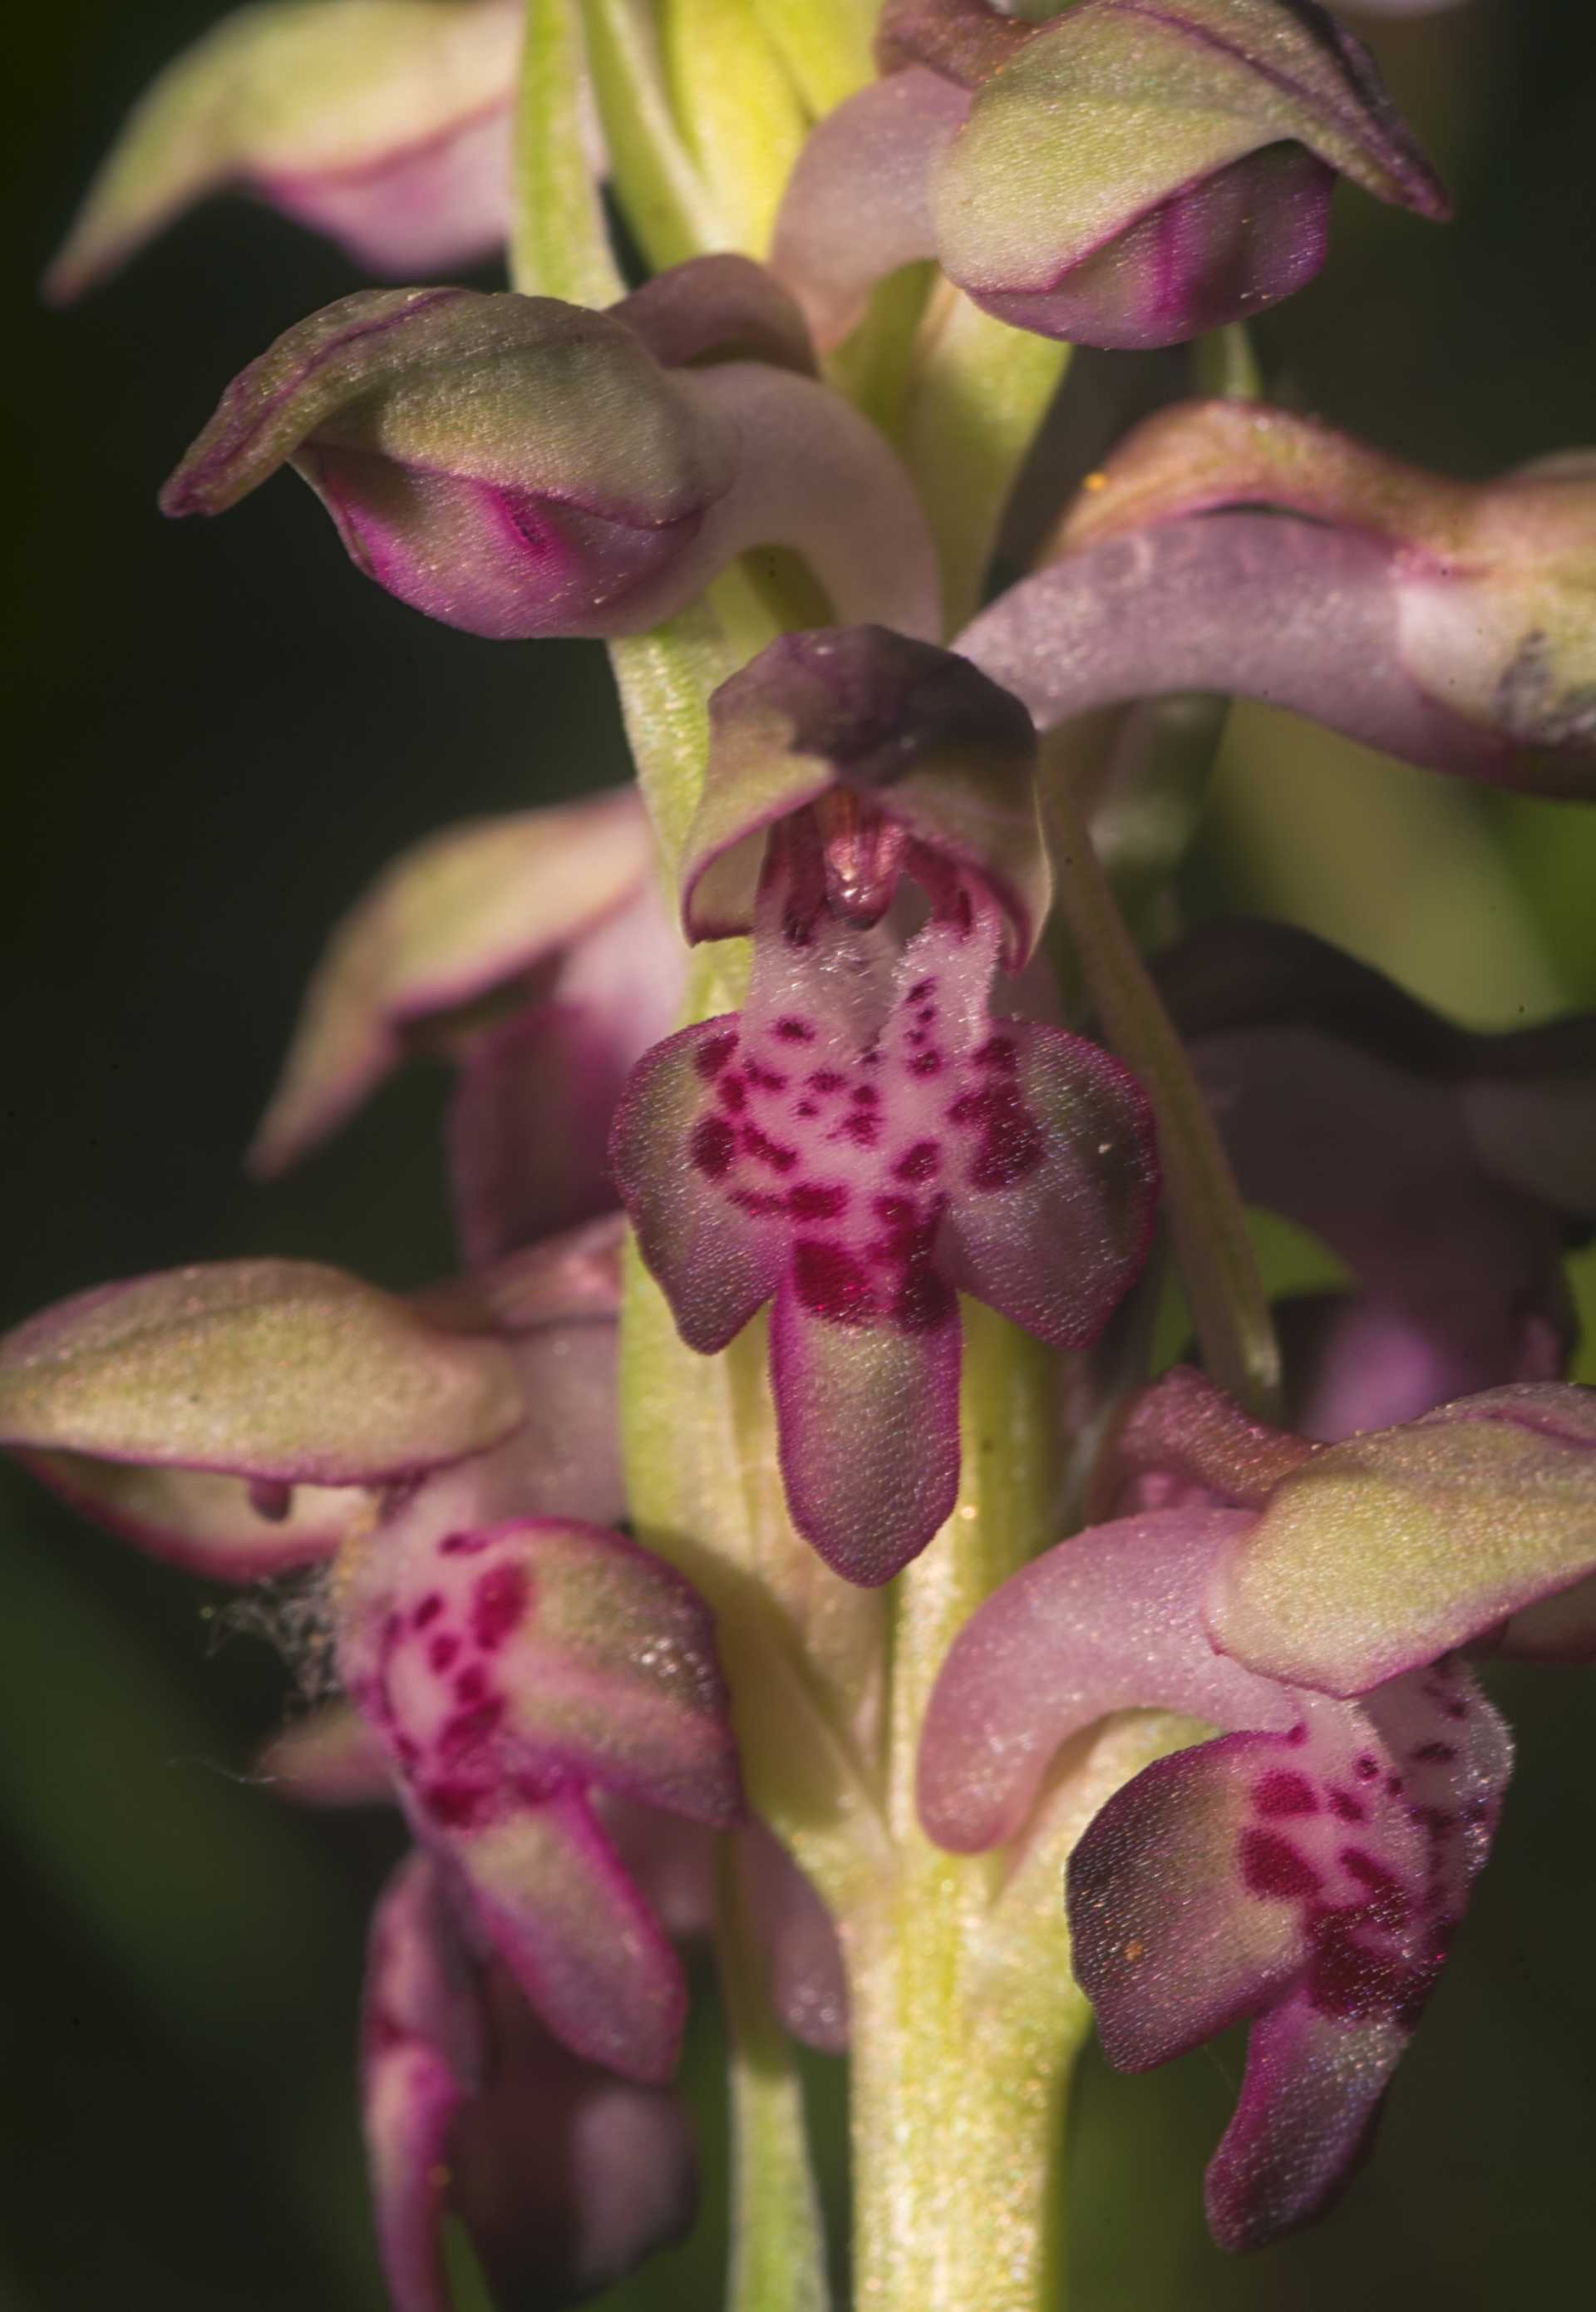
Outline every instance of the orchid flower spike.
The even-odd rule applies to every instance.
[[[804,303],[821,345],[835,345],[858,321],[873,283],[909,259],[934,256],[957,286],[998,319],[1041,335],[1105,347],[1144,348],[1179,343],[1278,301],[1311,280],[1325,261],[1330,198],[1337,175],[1432,219],[1449,215],[1447,197],[1390,102],[1367,49],[1312,0],[1180,0],[1152,11],[1132,0],[1083,0],[1037,25],[972,0],[897,0],[883,13],[877,54],[887,77],[848,101],[820,126],[799,160],[778,222],[772,262]]]
[[[1148,1110],[1138,1086],[1106,1053],[1056,1028],[990,1013],[994,974],[1025,963],[1047,904],[1048,882],[1033,784],[1034,740],[1024,710],[956,656],[876,628],[786,635],[714,695],[709,771],[683,862],[683,924],[691,941],[752,931],[756,959],[746,1007],[682,1030],[639,1064],[616,1119],[612,1167],[644,1253],[690,1347],[715,1353],[772,1299],[771,1359],[784,1477],[794,1522],[838,1572],[865,1585],[884,1582],[925,1546],[957,1497],[961,1289],[1058,1347],[1092,1340],[1143,1264],[1157,1185]]]
[[[134,109],[94,180],[44,285],[52,301],[66,302],[112,271],[181,211],[219,188],[236,185],[332,237],[365,269],[387,276],[453,267],[487,256],[507,238],[511,197],[511,116],[522,32],[520,0],[270,0],[231,13],[167,67]]]
[[[1160,957],[1155,975],[1211,1106],[1244,1196],[1310,1229],[1352,1270],[1356,1295],[1317,1342],[1308,1434],[1331,1438],[1400,1423],[1447,1401],[1503,1382],[1559,1379],[1574,1343],[1574,1317],[1563,1269],[1565,1252],[1596,1223],[1596,1020],[1585,1016],[1504,1034],[1473,1034],[1444,1020],[1367,966],[1290,925],[1234,920],[1204,926]]]
[[[960,1852],[986,1850],[1021,1831],[1060,1746],[1109,1710],[1169,1708],[1221,1728],[1221,1737],[1148,1766],[1101,1810],[1071,1857],[1067,1896],[1075,1966],[1111,2062],[1132,2071],[1161,2063],[1244,2018],[1253,2024],[1240,2105],[1207,2174],[1208,2222],[1223,2246],[1257,2247],[1317,2215],[1347,2178],[1365,2146],[1390,2074],[1438,1977],[1486,1852],[1512,1761],[1507,1730],[1450,1648],[1596,1568],[1596,1397],[1565,1387],[1506,1388],[1463,1401],[1418,1423],[1336,1447],[1317,1447],[1250,1420],[1196,1373],[1177,1372],[1143,1397],[1120,1437],[1115,1475],[1153,1505],[1074,1536],[1011,1579],[967,1624],[943,1667],[925,1722],[920,1764],[921,1815],[934,1838]]]
[[[362,2036],[362,2097],[381,2256],[394,2312],[450,2312],[441,2233],[445,2213],[464,2223],[498,2300],[561,2308],[604,2290],[688,2229],[697,2199],[696,2165],[687,2113],[672,2091],[625,2080],[572,2054],[544,2029],[508,1970],[487,1950],[469,1905],[432,1857],[417,1852],[400,1866],[380,1901],[372,1926]]]
[[[237,378],[162,495],[169,514],[224,512],[289,462],[322,498],[355,564],[398,598],[447,624],[492,638],[638,634],[680,609],[745,547],[779,544],[804,556],[846,616],[879,616],[918,633],[936,630],[939,592],[934,547],[908,476],[876,430],[841,398],[789,364],[810,356],[789,303],[750,260],[723,257],[695,259],[603,314],[548,299],[443,288],[357,293],[297,325]],[[734,357],[681,366],[724,349]]]
[[[967,627],[957,646],[1023,698],[1043,728],[1100,704],[1195,688],[1232,693],[1287,706],[1412,763],[1528,792],[1579,800],[1596,793],[1596,467],[1581,452],[1542,461],[1484,486],[1429,477],[1305,418],[1270,407],[1217,401],[1180,405],[1136,428],[1084,490],[1057,532],[1058,557],[1011,589]]]
[[[594,1792],[607,1790],[720,1828],[741,1816],[738,1774],[708,1612],[678,1574],[583,1513],[620,1514],[614,1375],[619,1231],[608,1222],[413,1306],[308,1264],[259,1261],[150,1277],[66,1301],[0,1342],[0,1436],[82,1506],[160,1554],[232,1581],[333,1558],[324,1609],[340,1681],[373,1731],[419,1840],[468,1893],[483,1948],[495,1949],[550,2031],[580,2055],[641,2080],[662,2080],[674,2066],[686,2000],[680,1962],[594,1813]]]
[[[605,1152],[613,1112],[630,1066],[674,1023],[687,954],[660,897],[654,843],[636,788],[448,828],[400,854],[338,927],[309,988],[282,1076],[250,1152],[252,1169],[271,1178],[337,1127],[410,1052],[442,1051],[457,1064],[448,1135],[457,1225],[467,1262],[477,1267],[614,1205]]]

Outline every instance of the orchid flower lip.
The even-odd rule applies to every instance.
[[[929,918],[908,935],[890,917],[864,929],[829,903],[822,829],[809,809],[776,822],[758,878],[752,983],[744,1010],[685,1029],[639,1064],[617,1115],[610,1160],[645,1261],[663,1285],[683,1341],[706,1354],[723,1349],[767,1300],[780,1461],[793,1521],[836,1570],[865,1587],[884,1583],[925,1545],[955,1504],[959,1477],[960,1290],[975,1295],[1055,1346],[1078,1346],[1096,1337],[1145,1257],[1156,1191],[1150,1119],[1140,1089],[1115,1060],[1065,1031],[991,1014],[987,994],[1003,950],[1003,912],[982,880],[932,853],[918,830],[903,860],[929,898]],[[735,790],[729,830],[740,839],[753,812]]]

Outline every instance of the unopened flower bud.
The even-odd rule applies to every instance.
[[[934,255],[956,285],[997,318],[1041,335],[1104,347],[1144,348],[1179,343],[1277,302],[1312,278],[1324,261],[1331,194],[1340,175],[1383,199],[1441,219],[1448,198],[1390,104],[1366,49],[1311,0],[1179,0],[1153,11],[1125,0],[1083,0],[1041,26],[1027,26],[970,0],[913,0],[887,11],[878,52],[890,76],[824,122],[794,173],[776,237],[774,261],[808,304],[823,339],[846,334],[872,281],[911,257]],[[850,210],[868,220],[856,232],[838,231]]]
[[[698,371],[664,366],[648,339],[693,356],[775,333],[791,358],[772,301],[728,292],[725,259],[704,259],[697,320],[681,292],[691,266],[609,315],[546,299],[444,288],[358,293],[300,323],[239,377],[166,487],[162,504],[170,514],[224,512],[289,462],[323,499],[355,563],[398,598],[446,623],[493,638],[630,635],[675,613],[745,547],[771,543],[804,554],[839,604],[917,632],[935,626],[935,560],[908,478],[875,431],[839,398],[790,367],[734,358]]]
[[[485,256],[505,238],[511,202],[510,122],[522,25],[519,0],[278,0],[229,14],[164,70],[129,116],[45,282],[50,297],[66,302],[110,271],[179,213],[212,192],[234,185],[330,235],[366,268],[384,276],[451,266]]]

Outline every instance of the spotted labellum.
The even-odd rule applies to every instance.
[[[952,655],[869,627],[787,636],[715,694],[709,775],[684,864],[683,923],[691,940],[752,930],[755,964],[745,1008],[687,1029],[639,1064],[615,1125],[614,1169],[646,1260],[666,1290],[684,1340],[714,1354],[772,1300],[770,1353],[787,1498],[796,1524],[835,1568],[857,1582],[885,1582],[923,1547],[954,1505],[959,1480],[960,1292],[973,1293],[1056,1347],[1095,1338],[1144,1257],[1156,1183],[1148,1111],[1133,1078],[1100,1049],[1057,1027],[991,1010],[993,980],[1027,963],[1048,888],[1032,784],[1033,736],[1019,705]]]

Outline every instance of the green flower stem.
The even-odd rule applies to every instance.
[[[988,1310],[967,1303],[961,1495],[950,1522],[896,1584],[887,1811],[897,1867],[842,1919],[850,1975],[856,2235],[855,2302],[876,2312],[1048,2312],[1057,2305],[1060,2192],[1054,2172],[1066,2072],[1083,2026],[1083,2003],[1067,1990],[1060,1901],[1023,1921],[1026,1963],[1006,1986],[992,1923],[1006,1871],[1004,1856],[956,1857],[934,1846],[918,1826],[915,1778],[925,1707],[951,1642],[970,1613],[1013,1570],[1052,1539],[1059,1374],[1055,1358]],[[1042,2028],[1023,1987],[1039,1967],[1050,2012]]]
[[[808,117],[785,61],[744,0],[658,0],[667,74],[676,118],[737,247],[760,258],[767,255],[781,197],[808,132]]]
[[[1263,390],[1261,372],[1246,322],[1235,320],[1196,340],[1191,353],[1194,389],[1201,395],[1244,400],[1261,399]]]
[[[1125,923],[1069,784],[1055,763],[1044,767],[1043,795],[1052,836],[1058,900],[1107,1040],[1138,1076],[1153,1107],[1173,1239],[1204,1359],[1214,1379],[1254,1412],[1268,1417],[1278,1409],[1279,1359],[1269,1306],[1239,1190],[1187,1056]]]
[[[829,2312],[830,2300],[822,2219],[810,2158],[802,2086],[791,2041],[773,2010],[766,1975],[767,1963],[750,1912],[746,1886],[746,1861],[738,1839],[727,1835],[718,1843],[715,1942],[731,2051],[732,2175],[732,2256],[725,2312]]]
[[[1068,365],[1070,348],[1002,324],[982,311],[945,282],[935,290],[925,317],[899,427],[899,446],[920,493],[942,554],[948,630],[956,631],[978,608],[1000,522],[1018,474]]]
[[[873,77],[872,41],[875,12],[874,0],[752,0],[753,14],[786,64],[811,113],[817,117],[827,113]]]
[[[674,902],[678,863],[702,785],[708,745],[708,697],[736,665],[723,624],[708,603],[701,602],[645,634],[612,642],[608,649],[636,773],[659,841],[667,896]]]
[[[673,114],[651,17],[627,0],[582,0],[592,80],[610,160],[612,187],[638,244],[653,270],[662,269],[696,255],[737,246],[733,232],[688,148]]]
[[[607,306],[625,293],[605,228],[601,202],[583,136],[582,104],[587,80],[587,62],[577,0],[527,0],[525,37],[515,133],[513,219],[510,251],[510,276],[516,290],[590,306]]]
[[[896,439],[902,425],[918,332],[934,280],[934,268],[928,261],[899,267],[875,288],[864,320],[823,363],[826,379],[891,439]]]
[[[1086,714],[1061,728],[1052,740],[1055,777],[1065,775],[1130,933],[1143,950],[1162,946],[1179,934],[1182,921],[1173,878],[1198,833],[1230,714],[1231,701],[1221,694],[1183,693]],[[1066,933],[1059,945],[1067,976],[1073,967]]]

